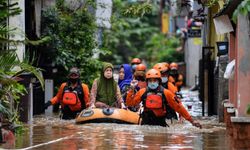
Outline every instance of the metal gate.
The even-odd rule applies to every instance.
[[[214,114],[213,112],[214,94],[214,62],[211,57],[214,47],[202,47],[202,58],[199,62],[199,81],[200,85],[199,92],[199,97],[202,102],[202,114],[203,116],[207,115],[209,116]]]

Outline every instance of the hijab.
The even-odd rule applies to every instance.
[[[124,79],[122,80],[119,79],[118,81],[118,85],[119,85],[121,92],[126,85],[130,85],[130,84],[132,80],[132,69],[130,65],[128,64],[123,64],[120,68],[120,70],[123,66],[124,70]]]
[[[104,63],[102,68],[101,75],[98,79],[97,82],[97,98],[95,98],[99,101],[111,106],[116,100],[116,97],[117,83],[114,79],[113,75],[112,78],[108,79],[104,76],[104,73],[107,68],[111,68],[112,70],[114,69],[112,64],[110,63]]]

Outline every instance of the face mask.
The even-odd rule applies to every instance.
[[[149,88],[154,90],[155,89],[159,86],[159,83],[157,82],[149,82],[148,85]]]
[[[132,64],[132,69],[135,70],[137,65],[135,63],[133,66]]]
[[[78,78],[70,78],[69,81],[73,84],[75,84],[78,80]]]
[[[162,83],[165,83],[169,80],[167,79],[169,78],[165,77],[160,78],[162,79]]]

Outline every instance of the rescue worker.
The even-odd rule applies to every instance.
[[[138,64],[140,65],[137,65],[134,73],[134,80],[136,80],[139,82],[135,84],[137,84],[137,90],[142,89],[140,88],[145,88],[146,86],[146,69],[147,69],[146,65],[142,64]]]
[[[176,92],[178,92],[176,85],[175,87],[174,85],[171,81],[170,83],[168,79],[169,74],[169,70],[168,65],[169,67],[168,63],[158,63],[154,65],[153,68],[159,71],[160,71],[161,75],[162,85],[163,87],[169,90],[174,94],[176,94]]]
[[[62,119],[74,119],[79,112],[89,106],[89,90],[88,86],[80,81],[80,73],[78,68],[74,67],[70,69],[70,72],[68,76],[68,80],[66,83],[62,83],[56,96],[46,103],[45,104],[45,109],[47,109],[50,105],[54,105],[58,103],[60,103],[62,110]]]
[[[161,84],[164,88],[169,90],[170,91],[174,94],[176,94],[177,90],[177,87],[172,84],[172,83],[168,81],[168,70],[169,72],[168,65],[169,67],[168,63],[158,63],[154,65],[153,68],[157,70],[161,73]],[[167,115],[166,113],[166,118],[168,119],[172,119],[172,118],[177,120],[178,118],[176,112],[171,108],[169,108]]]
[[[195,126],[201,128],[201,126],[199,122],[193,120],[193,119],[176,96],[171,92],[169,90],[165,89],[161,86],[161,75],[159,71],[155,69],[150,69],[146,74],[147,88],[140,89],[136,94],[133,89],[129,90],[127,95],[126,104],[129,106],[134,106],[141,102],[142,101],[144,107],[144,111],[142,113],[142,120],[141,124],[144,125],[156,125],[165,126],[167,125],[165,119],[166,114],[169,107],[173,108],[176,112],[180,113],[183,117]]]
[[[91,107],[94,108],[94,107],[101,108],[117,107],[120,108],[126,108],[123,102],[123,100],[121,94],[120,89],[116,81],[114,80],[113,73],[114,68],[112,64],[108,63],[104,63],[102,68],[101,75],[99,78],[95,79],[92,85],[90,101],[91,101]]]
[[[137,58],[133,58],[131,61],[132,72],[134,73],[137,65],[141,63],[142,63],[141,59]]]
[[[178,92],[180,91],[183,84],[183,75],[179,73],[178,72],[178,64],[174,62],[170,64],[169,69],[170,67],[169,77],[169,81],[173,83],[177,88]]]

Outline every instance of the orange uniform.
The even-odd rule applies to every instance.
[[[178,90],[179,89],[180,89],[183,84],[183,75],[179,74],[177,80],[172,76],[169,76],[169,82],[170,82],[176,86]]]
[[[170,82],[167,82],[167,88],[165,89],[167,89],[173,93],[174,95],[177,91],[178,93],[178,90],[176,86],[174,86],[174,84]]]
[[[66,105],[62,103],[63,96],[65,85],[66,87],[67,83],[62,83],[57,94],[56,95],[56,96],[51,99],[51,104],[53,105],[59,103],[63,106],[61,107],[63,107]],[[87,85],[82,83],[82,86],[81,84],[83,91],[83,99],[85,103],[85,106],[86,108],[89,107],[90,103],[89,96],[89,89]],[[74,111],[80,111],[78,110],[71,110]]]
[[[172,62],[169,67],[171,71],[175,71],[173,73],[169,75],[169,81],[172,82],[177,88],[179,92],[181,88],[181,87],[183,84],[183,75],[179,74],[178,73],[178,64],[174,62]]]
[[[166,100],[167,104],[182,116],[187,120],[191,122],[193,121],[192,117],[191,116],[188,112],[184,107],[182,104],[173,93],[166,89],[165,90],[164,88],[163,93],[166,98]],[[144,89],[140,89],[137,93],[134,94],[133,90],[129,90],[127,96],[126,100],[126,104],[129,106],[133,106],[138,105],[142,100],[143,102],[142,97],[145,92],[146,92],[146,88],[142,88]]]

